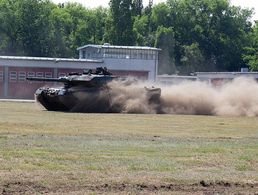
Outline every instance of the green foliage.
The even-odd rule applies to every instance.
[[[15,54],[17,51],[19,46],[18,43],[18,21],[16,20],[17,16],[17,1],[13,0],[1,0],[0,3],[0,50],[3,56],[4,55],[11,54]]]
[[[160,73],[174,73],[178,71],[182,73],[189,73],[189,71],[209,70],[222,71],[237,71],[247,63],[252,70],[258,70],[257,65],[258,38],[257,27],[252,28],[252,24],[250,20],[253,10],[241,9],[240,7],[232,6],[228,0],[168,0],[167,2],[154,5],[150,4],[144,8],[141,0],[110,0],[110,9],[100,8],[88,9],[77,3],[68,3],[56,5],[49,0],[0,0],[0,55],[21,55],[38,56],[61,57],[78,57],[77,47],[87,44],[102,44],[106,42],[117,45],[129,45],[154,46],[162,48],[160,60],[165,64],[166,68],[161,65]]]
[[[160,26],[166,26],[166,27],[170,26],[170,20],[171,22],[170,14],[170,10],[168,6],[164,3],[161,3],[157,5],[152,9],[151,18],[152,24],[154,29],[156,29]]]
[[[142,0],[133,0],[132,5],[132,12],[134,16],[141,16],[142,15],[143,5]]]
[[[156,41],[155,43],[155,47],[161,48],[162,50],[159,57],[159,74],[163,74],[167,73],[170,74],[175,72],[176,71],[174,59],[175,58],[174,53],[175,40],[174,39],[174,33],[172,28],[168,28],[161,26],[157,29]]]
[[[215,64],[211,57],[211,59],[206,59],[202,52],[198,43],[194,43],[192,44],[183,46],[183,53],[184,53],[181,59],[181,64],[183,65],[179,67],[180,73],[183,74],[188,74],[198,71],[212,71],[216,70]]]
[[[251,43],[249,47],[244,47],[245,51],[243,55],[243,58],[251,70],[256,71],[258,71],[258,27],[257,22],[252,33],[250,33],[250,37]]]
[[[49,23],[51,12],[51,4],[46,0],[21,0],[17,3],[19,8],[17,11],[18,23],[19,21],[18,28],[18,39],[21,43],[24,55],[35,56],[49,56],[51,52],[52,46],[51,44],[52,40],[52,28],[51,23]]]
[[[244,64],[241,55],[244,46],[249,44],[246,36],[251,30],[251,24],[249,20],[253,11],[249,10],[241,9],[238,7],[231,6],[227,0],[219,0],[215,1],[211,0],[169,0],[167,4],[170,8],[170,22],[168,24],[173,27],[175,32],[176,46],[176,61],[178,65],[183,65],[180,63],[183,55],[184,45],[190,45],[194,43],[198,43],[200,49],[206,59],[215,59],[217,70],[229,71],[234,70],[238,70]]]
[[[110,6],[111,18],[110,16],[111,28],[105,33],[109,34],[108,36],[110,40],[110,43],[117,45],[134,45],[135,43],[135,38],[133,33],[133,29],[132,8],[132,0],[111,0],[110,2]]]
[[[149,21],[148,16],[144,15],[142,17],[136,16],[134,20],[134,24],[133,29],[136,36],[136,39],[137,45],[148,45],[148,44],[150,40],[148,39],[149,37]]]
[[[258,48],[256,47],[257,48],[251,47],[246,47],[245,50],[246,54],[243,55],[244,60],[246,61],[252,71],[258,71]]]
[[[84,44],[92,43],[101,44],[103,40],[107,13],[107,9],[99,8],[89,10],[77,3],[69,3],[56,5],[47,0],[0,0],[0,36],[0,55],[19,55],[38,56],[61,57],[77,57],[77,52],[76,48]]]
[[[68,57],[72,56],[73,52],[74,51],[71,51],[70,47],[72,44],[70,37],[71,31],[72,33],[71,27],[73,23],[72,19],[70,15],[64,7],[55,7],[52,12],[51,18],[54,28],[53,47],[53,51],[52,56],[59,57]]]
[[[77,48],[83,45],[90,44],[101,44],[103,39],[104,33],[105,19],[107,14],[105,9],[101,8],[97,8],[92,10],[87,10],[80,6],[80,8],[82,12],[81,16],[77,16],[73,15],[72,18],[75,19],[76,17],[76,25],[72,31],[71,35],[70,35],[72,39],[72,47],[71,47],[74,52],[76,52],[74,55],[76,55],[77,52]]]

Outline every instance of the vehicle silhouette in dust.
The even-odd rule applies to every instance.
[[[28,81],[38,81],[51,82],[56,84],[58,83],[62,83],[62,86],[54,87],[42,87],[36,90],[35,95],[36,100],[48,110],[51,111],[65,111],[76,112],[99,113],[106,113],[121,112],[122,109],[117,107],[117,105],[112,105],[111,100],[112,99],[111,90],[108,84],[113,81],[121,80],[125,80],[125,78],[121,78],[113,75],[105,68],[99,67],[95,71],[89,70],[82,73],[71,72],[67,76],[56,78],[26,77]],[[156,104],[159,100],[161,92],[160,88],[149,87],[145,87],[141,90],[146,94],[148,103],[151,104]]]

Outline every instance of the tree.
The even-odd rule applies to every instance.
[[[171,24],[170,11],[169,7],[164,3],[159,3],[161,4],[158,4],[152,8],[151,18],[152,26],[153,24],[153,29],[155,30],[160,26],[168,27],[172,26]]]
[[[183,55],[181,59],[181,66],[179,67],[178,68],[181,74],[188,75],[192,74],[190,73],[205,71],[215,71],[216,69],[215,63],[214,62],[212,58],[208,59],[206,59],[201,50],[198,43],[194,43],[192,44],[183,46]]]
[[[231,6],[228,0],[168,0],[167,4],[170,10],[168,25],[174,29],[176,44],[175,43],[176,56],[176,64],[180,65],[184,50],[183,46],[187,45],[191,45],[198,42],[199,48],[206,59],[213,59],[219,71],[237,71],[244,64],[241,55],[243,52],[243,48],[248,44],[247,35],[251,30],[251,26],[250,19],[252,14],[252,10],[242,9],[239,7]]]
[[[135,17],[134,22],[133,30],[135,34],[136,38],[136,44],[139,45],[144,46],[149,45],[150,40],[149,37],[149,23],[148,16],[144,15],[140,17],[140,16]]]
[[[71,16],[68,12],[64,4],[55,7],[52,12],[51,16],[51,20],[53,25],[54,30],[53,45],[53,51],[52,56],[57,57],[69,57],[73,56],[74,52],[71,47],[72,43],[71,36],[70,36],[72,32],[71,28],[73,24],[73,21]]]
[[[53,33],[51,24],[50,19],[52,8],[52,4],[47,0],[19,0],[18,3],[19,8],[17,11],[17,19],[19,23],[18,28],[18,39],[21,43],[24,55],[33,56],[50,56],[52,47],[52,39]]]
[[[0,51],[2,55],[15,55],[19,53],[19,50],[20,46],[17,39],[18,33],[17,8],[18,10],[17,1],[13,0],[0,0],[0,47]]]
[[[101,8],[91,10],[87,10],[87,13],[85,13],[85,18],[84,20],[80,20],[80,23],[78,23],[78,26],[74,33],[74,38],[73,42],[76,48],[82,45],[91,44],[101,44],[103,43],[103,39],[105,24],[106,16],[106,12],[105,10]]]
[[[191,61],[195,63],[200,62],[206,63],[207,70],[212,70],[216,66],[218,71],[238,71],[247,62],[254,71],[256,69],[258,45],[257,36],[257,26],[252,33],[252,24],[250,21],[252,14],[252,10],[244,9],[235,6],[231,6],[229,0],[169,0],[165,3],[161,3],[153,6],[151,0],[149,5],[143,8],[141,0],[110,0],[110,9],[97,8],[95,9],[88,9],[77,3],[67,3],[56,5],[49,0],[0,0],[0,51],[1,55],[21,55],[38,56],[61,57],[78,57],[77,47],[86,44],[102,44],[106,42],[119,45],[133,45],[156,46],[163,49],[161,53],[164,67],[167,62],[167,69],[165,68],[168,73],[174,73],[176,69],[185,72],[186,69],[203,69],[194,65],[190,66]]]
[[[156,47],[161,48],[162,50],[159,57],[159,68],[158,73],[161,74],[171,74],[176,73],[175,61],[174,50],[175,41],[174,38],[174,33],[172,29],[173,28],[167,28],[160,26],[157,31],[155,46]]]
[[[141,16],[142,15],[143,5],[142,0],[133,0],[132,5],[132,15],[135,16]]]
[[[110,29],[106,29],[106,33],[107,33],[106,37],[108,37],[110,42],[113,44],[120,45],[134,45],[135,43],[135,37],[133,31],[132,7],[132,0],[111,0],[110,3],[110,16],[109,20],[110,24]]]
[[[258,24],[256,23],[254,27],[254,29],[252,33],[251,32],[249,38],[251,41],[250,46],[244,48],[245,50],[245,52],[243,54],[243,58],[244,60],[252,71],[258,71]]]

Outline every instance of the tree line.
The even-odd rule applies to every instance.
[[[242,67],[248,66],[253,70],[258,70],[258,26],[250,21],[254,11],[231,5],[229,0],[167,0],[167,2],[154,5],[150,2],[145,8],[141,0],[110,0],[109,8],[98,7],[93,9],[89,9],[77,3],[55,4],[49,0],[0,0],[0,55],[15,55],[49,57],[61,57],[78,58],[78,53],[76,49],[80,46],[88,44],[99,44],[108,43],[116,45],[125,45],[148,46],[161,48],[159,60],[159,73],[177,74],[187,74],[198,71],[238,71]]]

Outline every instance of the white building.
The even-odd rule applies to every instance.
[[[99,59],[103,60],[103,66],[104,66],[111,70],[121,71],[125,70],[129,71],[133,71],[135,75],[141,78],[150,80],[155,82],[158,68],[158,54],[161,49],[150,47],[128,46],[116,46],[108,44],[102,45],[86,45],[78,48],[79,52],[79,59]]]
[[[198,80],[202,81],[206,81],[214,85],[220,85],[224,83],[229,81],[238,77],[246,77],[256,79],[258,82],[258,72],[249,72],[244,71],[240,72],[197,72],[193,74],[198,78]]]
[[[189,76],[169,75],[157,75],[157,82],[167,85],[177,84],[181,82],[188,81],[203,81],[211,84],[215,86],[220,85],[221,85],[238,77],[246,77],[256,79],[258,82],[258,72],[251,72],[243,71],[241,72],[196,72],[191,75],[193,76]]]

